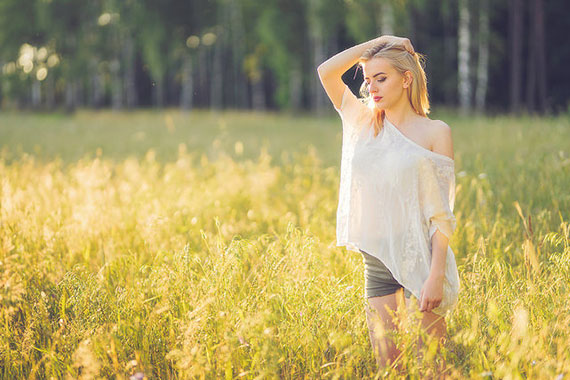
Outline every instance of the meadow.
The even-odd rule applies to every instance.
[[[80,111],[73,115],[3,112],[0,118],[0,379],[104,378],[195,379],[403,378],[393,367],[377,374],[365,319],[362,256],[334,245],[342,126],[336,114],[316,116],[267,113],[145,110],[136,112]],[[570,377],[570,117],[463,117],[444,111],[431,117],[443,119],[452,127],[455,151],[457,228],[450,242],[456,255],[462,287],[456,309],[447,316],[448,340],[443,352],[449,379],[561,379]],[[422,378],[432,364],[433,346],[427,345],[422,362],[414,355],[418,331],[404,316],[395,339],[402,352],[399,361],[411,379]]]

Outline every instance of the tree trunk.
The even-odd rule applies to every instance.
[[[198,48],[198,63],[196,73],[197,79],[196,77],[195,83],[197,83],[197,92],[198,90],[197,102],[200,107],[209,107],[209,101],[204,102],[203,100],[208,98],[208,85],[207,79],[210,74],[208,69],[209,67],[208,50],[205,46],[201,44]]]
[[[90,93],[89,102],[90,106],[97,109],[101,107],[103,102],[104,94],[104,79],[103,75],[99,72],[98,65],[99,61],[94,58],[92,58],[90,62],[90,67],[91,89]]]
[[[295,64],[291,68],[289,75],[290,80],[289,83],[289,104],[292,109],[298,111],[302,109],[302,70],[300,62],[295,61]]]
[[[317,67],[327,59],[325,52],[322,21],[316,10],[320,7],[320,0],[310,0],[309,5],[309,11],[313,15],[308,18],[310,39],[312,50],[313,63],[311,68],[311,72],[316,72]],[[317,75],[312,75],[310,83],[310,103],[318,115],[322,114],[327,104],[327,95]]]
[[[159,107],[160,108],[164,107],[165,101],[164,81],[165,75],[161,75],[160,77],[153,80],[153,103],[155,107]]]
[[[124,80],[124,84],[126,107],[130,109],[137,107],[138,102],[135,73],[135,67],[136,63],[135,58],[135,52],[134,39],[130,31],[127,31],[123,40],[124,44],[124,60],[125,65]]]
[[[544,18],[544,4],[543,0],[535,0],[536,7],[535,12],[536,22],[537,54],[536,53],[538,76],[538,90],[539,104],[541,112],[546,112],[548,107],[547,96],[547,73],[546,52],[545,54],[546,46]]]
[[[233,98],[232,102],[236,108],[247,108],[247,84],[246,77],[243,72],[242,66],[244,58],[245,30],[241,5],[241,2],[236,0],[231,0],[230,7],[231,33],[233,84]]]
[[[180,107],[184,110],[191,110],[192,108],[193,92],[194,88],[193,81],[193,70],[192,57],[191,53],[187,52],[184,57],[183,61],[182,80],[182,86],[180,98]]]
[[[120,61],[116,58],[111,61],[110,65],[111,79],[112,82],[111,87],[111,104],[113,110],[118,110],[123,108],[123,83],[121,79],[120,72]]]
[[[41,104],[41,82],[38,80],[34,78],[32,82],[31,93],[31,104],[32,108],[37,109]]]
[[[450,9],[453,6],[449,0],[444,0],[441,6],[441,10],[443,22],[444,41],[443,52],[443,63],[445,72],[454,72],[456,69],[455,57],[457,57],[457,45],[454,27],[454,10]],[[456,79],[451,74],[444,79],[446,80],[442,82],[444,94],[444,101],[447,106],[457,106],[457,88]]]
[[[51,73],[48,72],[48,75],[45,81],[45,86],[46,108],[49,110],[53,110],[55,106],[55,93],[54,76],[53,72]]]
[[[223,98],[224,94],[223,81],[224,72],[223,67],[223,48],[221,30],[217,34],[217,38],[213,47],[213,58],[212,71],[209,76],[210,90],[210,109],[220,110],[223,106]]]
[[[475,98],[477,111],[480,112],[484,111],[488,80],[489,43],[489,0],[480,0],[479,15],[479,25],[478,48],[477,84]]]
[[[459,0],[458,5],[459,18],[458,33],[458,72],[459,76],[458,81],[458,88],[460,105],[460,109],[463,114],[469,113],[471,106],[471,101],[472,93],[470,79],[470,70],[469,66],[470,62],[470,30],[469,26],[470,22],[470,12],[468,0]]]
[[[267,105],[265,97],[264,82],[264,73],[257,79],[252,79],[251,87],[252,93],[252,110],[265,110]]]
[[[394,35],[394,26],[395,22],[394,17],[394,12],[392,3],[388,1],[383,1],[380,6],[380,11],[378,15],[379,18],[380,32],[381,35]]]
[[[512,113],[517,114],[520,112],[521,98],[522,64],[522,44],[523,22],[523,0],[510,0],[509,4],[510,8],[509,11],[510,35],[509,34],[510,47],[510,109]]]
[[[529,0],[530,2],[529,13],[530,17],[530,35],[528,39],[529,43],[529,47],[527,53],[527,59],[528,65],[527,69],[526,105],[528,113],[533,113],[535,109],[536,75],[537,71],[536,66],[536,54],[537,48],[535,15],[531,14],[535,12],[534,6],[535,0]]]
[[[83,78],[80,78],[75,81],[74,91],[75,89],[75,99],[76,107],[83,107],[86,105],[85,96],[85,82],[81,79]]]
[[[69,79],[66,81],[65,90],[65,108],[66,112],[70,113],[74,111],[76,106],[75,97],[76,93],[75,89],[76,83]]]
[[[542,0],[530,0],[529,8],[531,32],[529,40],[530,44],[528,55],[528,59],[529,65],[527,75],[527,105],[530,112],[534,111],[538,108],[539,113],[544,113],[546,106],[546,66],[544,30],[544,14]]]

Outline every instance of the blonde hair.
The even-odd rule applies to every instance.
[[[427,88],[427,81],[424,69],[425,65],[425,56],[419,53],[410,54],[402,45],[391,43],[381,43],[366,50],[358,60],[358,65],[361,69],[363,64],[374,58],[384,58],[389,60],[393,67],[403,76],[406,71],[410,71],[412,78],[411,86],[407,87],[407,95],[411,105],[415,112],[422,116],[426,116],[430,111]],[[374,107],[375,118],[374,119],[374,126],[375,136],[377,136],[383,125],[384,116],[385,112]],[[360,88],[360,95],[364,97],[364,100],[371,108],[374,103],[372,98],[368,92],[366,81],[364,81]]]

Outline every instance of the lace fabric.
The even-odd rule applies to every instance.
[[[431,259],[431,238],[437,229],[450,239],[456,227],[456,220],[453,211],[455,196],[454,160],[444,155],[430,151],[408,138],[386,119],[379,135],[375,137],[372,126],[374,113],[371,105],[364,104],[345,86],[340,109],[334,107],[341,116],[343,127],[342,156],[336,233],[338,246],[346,246],[349,250],[357,252],[364,251],[380,259],[392,273],[395,279],[419,299],[421,290],[430,273]],[[460,285],[455,256],[448,244],[442,302],[431,311],[442,316],[454,307],[457,301]]]

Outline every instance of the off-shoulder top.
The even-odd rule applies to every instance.
[[[360,100],[345,86],[340,109],[335,108],[341,117],[343,126],[342,153],[336,233],[337,246],[346,246],[348,250],[358,252],[362,250],[380,259],[400,284],[419,299],[421,290],[430,273],[431,263],[431,238],[437,229],[450,239],[456,227],[456,220],[453,211],[455,196],[454,160],[449,157],[427,149],[408,138],[386,118],[378,136],[374,137],[373,123],[374,109]],[[457,301],[460,286],[458,272],[454,253],[448,244],[442,302],[431,311],[442,316],[454,307]]]

